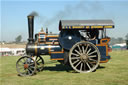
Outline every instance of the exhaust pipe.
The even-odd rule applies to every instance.
[[[29,34],[28,43],[34,43],[33,35],[34,29],[33,31],[34,27],[34,16],[28,16],[28,32]]]

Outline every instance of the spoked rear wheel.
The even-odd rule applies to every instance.
[[[96,70],[97,66],[98,67],[100,60],[100,53],[97,47],[93,44],[89,42],[83,41],[77,43],[70,49],[69,56],[69,61],[71,66],[76,72],[85,73],[91,72],[95,70]]]
[[[32,58],[27,56],[24,56],[22,57],[17,61],[16,66],[17,72],[18,72],[20,76],[29,76],[33,75],[36,71],[36,63]]]

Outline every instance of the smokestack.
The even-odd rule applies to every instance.
[[[28,18],[28,30],[29,36],[28,41],[29,43],[33,43],[34,42],[33,35],[34,29],[33,31],[34,27],[34,16],[29,15]]]

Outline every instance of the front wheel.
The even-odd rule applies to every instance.
[[[37,70],[38,72],[43,71],[44,67],[44,61],[42,57],[40,56],[36,56],[36,57],[35,61],[37,66]]]
[[[24,56],[22,57],[17,61],[16,66],[17,71],[20,76],[29,76],[33,75],[36,71],[36,62],[32,59],[33,58],[28,56]]]
[[[95,71],[99,64],[100,60],[100,53],[98,49],[93,43],[84,41],[82,41],[77,43],[70,49],[69,56],[69,61],[72,68],[77,72],[82,73],[86,73],[90,72]]]

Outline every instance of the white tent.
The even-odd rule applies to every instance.
[[[19,56],[20,55],[24,55],[25,53],[25,48],[0,48],[0,55],[4,56],[13,55]]]
[[[118,46],[122,47],[126,46],[126,43],[122,43],[120,44],[116,44],[112,46]]]
[[[15,55],[23,55],[25,52],[25,48],[11,48],[11,50],[14,56]]]
[[[12,51],[8,48],[0,48],[0,52],[9,52]]]
[[[12,55],[11,49],[7,48],[0,48],[0,55],[3,56],[7,56]]]

